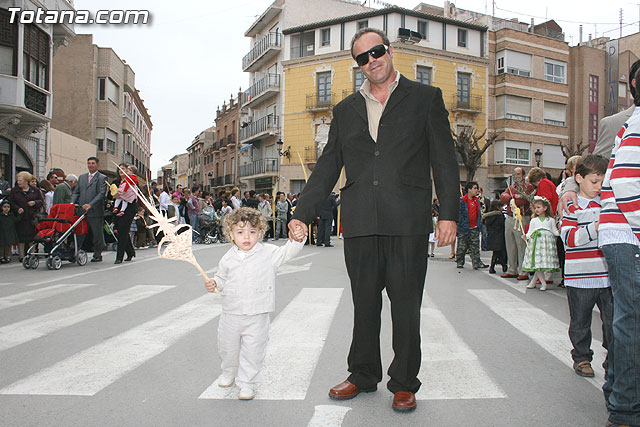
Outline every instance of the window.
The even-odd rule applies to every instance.
[[[531,121],[531,98],[527,98],[514,96],[504,96],[504,118],[523,121]],[[501,100],[502,96],[497,98]]]
[[[318,104],[329,104],[331,101],[331,72],[321,72],[317,74],[317,98]]]
[[[105,128],[106,144],[106,151],[112,154],[116,154],[117,144],[117,133],[108,128]]]
[[[457,45],[460,47],[467,47],[467,30],[463,29],[459,29],[457,30],[458,36],[458,40]]]
[[[354,92],[358,92],[360,88],[364,82],[365,78],[363,73],[362,72],[359,68],[355,68],[353,69],[354,75],[353,73],[354,88]]]
[[[101,100],[106,100],[115,106],[119,105],[118,104],[119,94],[119,88],[110,78],[106,77],[102,77],[98,79],[98,98]],[[137,127],[137,119],[136,122],[136,129]],[[136,120],[138,117],[136,114]]]
[[[416,81],[423,84],[428,85],[432,84],[431,83],[431,71],[432,71],[430,67],[422,66],[417,66],[416,69]]]
[[[590,75],[589,78],[589,103],[592,104],[598,104],[598,88],[599,78],[596,76]]]
[[[554,102],[544,101],[544,123],[549,125],[560,126],[565,126],[566,122],[566,105]]]
[[[324,46],[329,46],[330,44],[330,38],[331,30],[330,28],[326,28],[321,30],[321,45]]]
[[[18,24],[10,22],[11,13],[6,10],[0,8],[0,74],[4,74],[16,76],[17,74],[17,56],[16,58],[18,34],[17,34]]]
[[[565,77],[566,63],[562,62],[545,59],[545,80],[553,82],[561,83],[565,83]]]
[[[24,78],[33,84],[48,90],[48,84],[49,56],[50,51],[49,46],[49,38],[47,34],[34,25],[24,25],[23,67],[23,72]]]
[[[620,82],[619,83],[619,87],[618,94],[619,98],[626,98],[627,96],[627,87],[626,83]]]
[[[596,114],[590,114],[589,117],[589,131],[588,133],[589,137],[589,141],[591,141],[596,142],[598,137],[598,115]]]
[[[420,33],[421,37],[426,40],[428,40],[428,22],[426,21],[418,20],[417,25],[417,32]]]
[[[497,58],[497,74],[504,74],[505,70],[504,69],[504,57],[499,57],[501,58]]]
[[[363,28],[368,28],[368,20],[362,20],[364,21],[359,21],[357,22],[357,26],[358,30],[365,29]]]
[[[457,75],[457,99],[459,108],[464,108],[465,104],[468,107],[470,100],[470,86],[471,74],[458,72]]]
[[[311,56],[315,54],[315,32],[313,31],[306,32],[292,35],[291,40],[291,44],[290,59],[294,59],[302,57]]]
[[[505,154],[505,163],[512,164],[525,165],[529,165],[529,156],[530,150],[525,148],[519,148],[511,147],[507,146]]]
[[[531,77],[531,55],[510,50],[503,50],[496,53],[497,63],[497,73],[502,74],[506,73],[516,75],[527,77]]]

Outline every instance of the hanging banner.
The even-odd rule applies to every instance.
[[[607,51],[606,64],[607,77],[606,88],[606,94],[605,115],[608,116],[618,113],[618,103],[619,57],[619,44],[618,40],[611,40],[606,43],[606,53]]]

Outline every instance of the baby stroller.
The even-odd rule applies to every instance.
[[[219,241],[218,231],[220,220],[213,209],[206,209],[198,214],[198,219],[200,230],[195,239],[195,243],[200,243],[211,244]]]
[[[86,265],[88,258],[86,252],[78,248],[77,235],[87,234],[87,225],[84,220],[86,211],[79,217],[75,215],[75,204],[59,204],[52,206],[48,217],[40,222],[36,227],[37,232],[33,244],[27,251],[22,264],[25,269],[36,269],[39,264],[39,256],[46,257],[46,265],[51,270],[60,270],[63,260],[77,263],[81,266]],[[39,243],[43,245],[44,252],[37,252]]]

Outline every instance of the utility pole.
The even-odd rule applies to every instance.
[[[619,18],[620,28],[619,33],[620,31],[619,38],[622,38],[622,33],[623,15],[623,10],[624,9],[620,8],[619,13]]]

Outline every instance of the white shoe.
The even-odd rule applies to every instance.
[[[547,290],[547,286],[546,283],[543,283],[540,288],[540,291],[545,291]]]
[[[235,382],[235,378],[221,374],[223,375],[220,375],[217,381],[218,381],[218,385],[221,387],[228,387],[232,386]]]
[[[526,288],[531,289],[537,288],[536,287],[536,283],[529,283],[526,287]]]
[[[253,389],[246,387],[241,389],[238,395],[239,400],[251,400],[255,397],[255,393]]]

